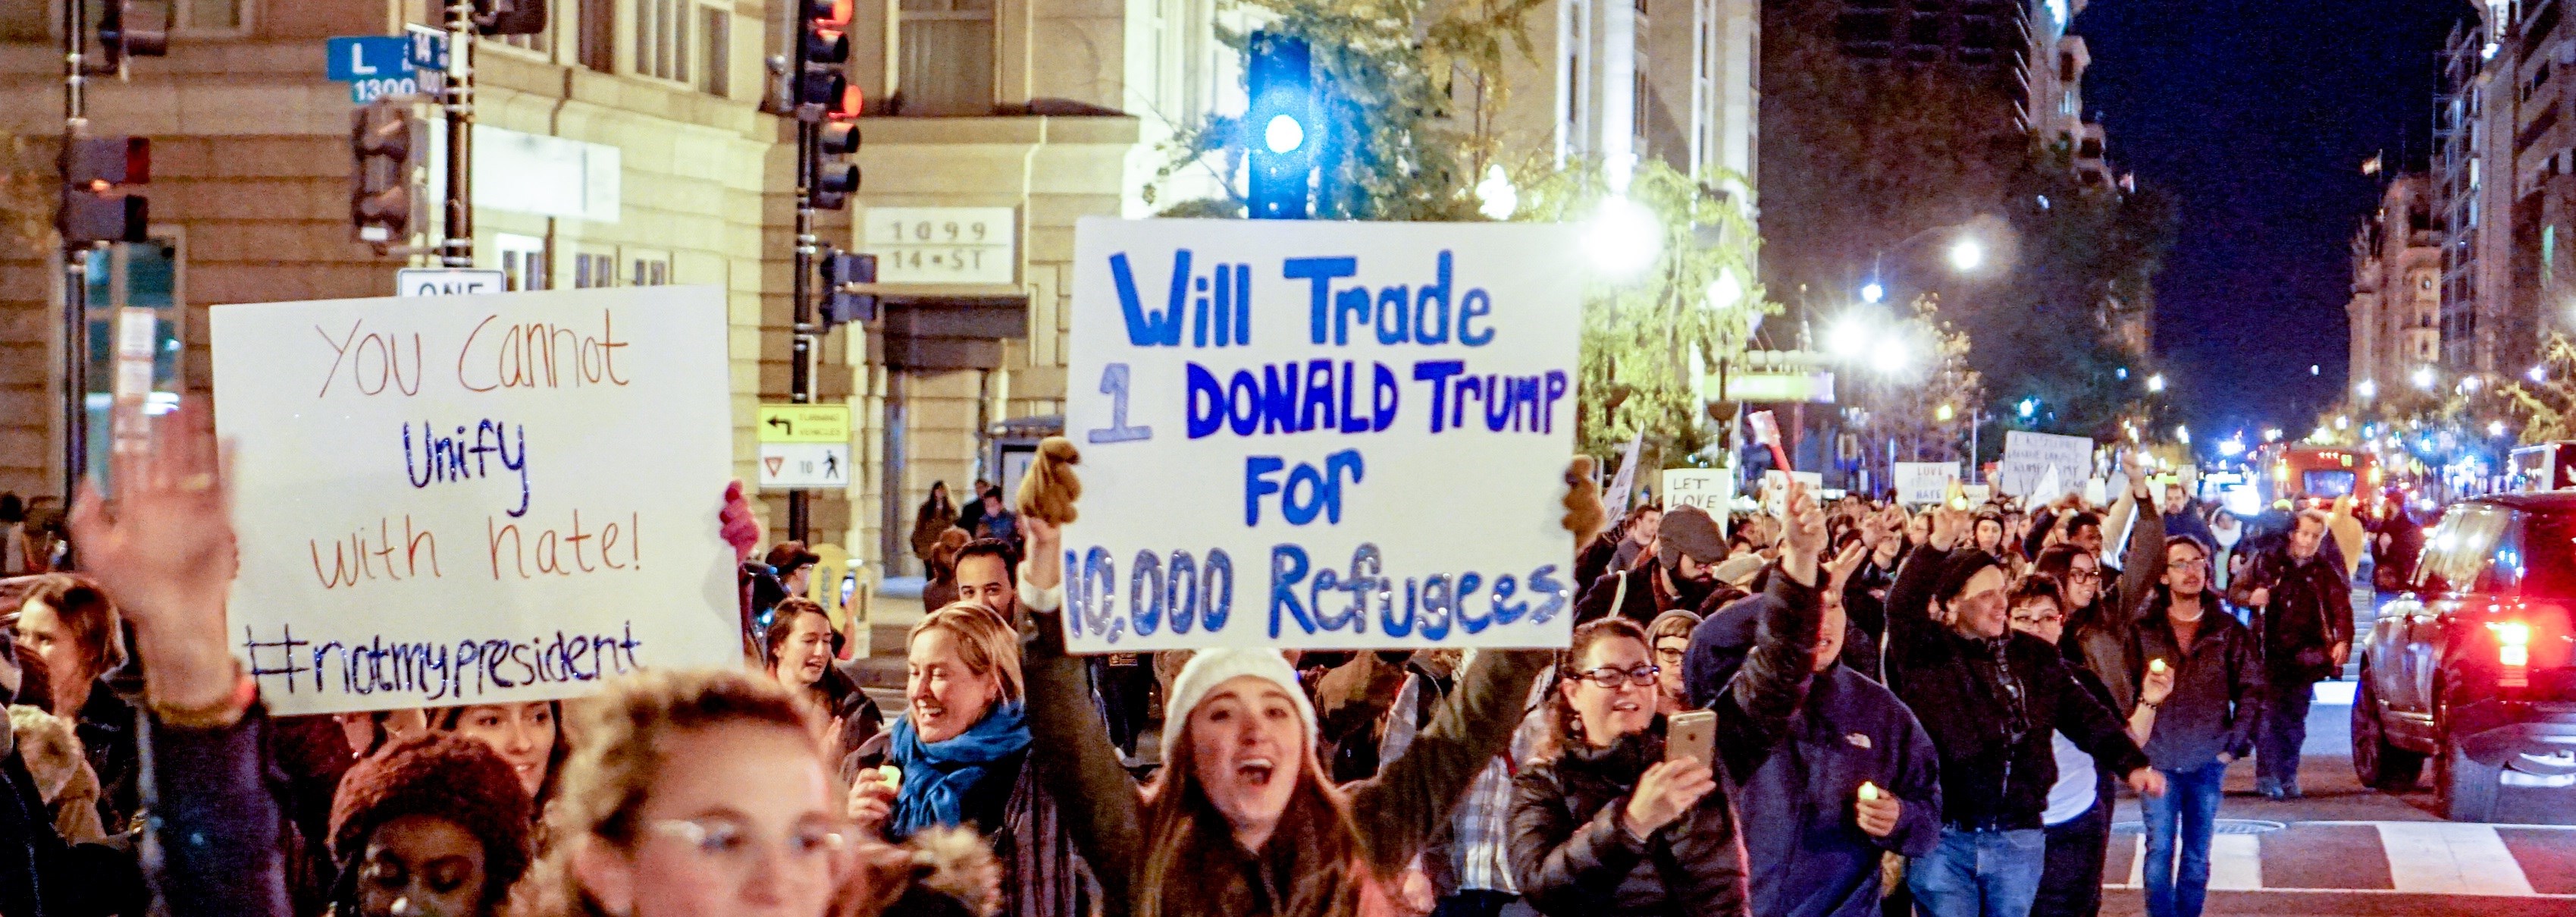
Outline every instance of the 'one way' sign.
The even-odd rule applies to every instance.
[[[406,268],[397,270],[397,296],[434,296],[497,293],[506,292],[506,279],[503,271],[495,269]]]

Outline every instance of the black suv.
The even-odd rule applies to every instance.
[[[2498,790],[2509,778],[2518,786],[2550,787],[2576,785],[2576,624],[2576,492],[2489,496],[2450,506],[2428,539],[2406,591],[2389,599],[2355,651],[2360,674],[2351,723],[2354,768],[2363,783],[2390,791],[2412,788],[2428,758],[2434,763],[2440,813],[2458,821],[2492,821]]]

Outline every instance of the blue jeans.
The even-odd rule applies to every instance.
[[[2167,783],[2166,794],[2141,801],[2146,830],[2145,895],[2148,917],[2198,917],[2202,913],[2210,871],[2210,850],[2226,765],[2213,761],[2200,767],[2184,770],[2160,770]]]
[[[1945,826],[1935,850],[1910,862],[1906,880],[1920,910],[1932,917],[2028,917],[2046,864],[2046,835],[2042,829],[1970,831]]]

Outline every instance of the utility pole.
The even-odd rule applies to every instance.
[[[842,209],[861,183],[857,166],[840,158],[856,152],[860,140],[855,122],[863,110],[863,98],[842,72],[851,51],[846,31],[853,14],[853,0],[794,0],[789,37],[791,56],[781,84],[773,89],[795,128],[796,153],[790,398],[793,404],[813,404],[819,339],[835,324],[861,317],[851,311],[862,298],[871,309],[874,297],[851,294],[842,284],[859,280],[860,262],[865,261],[864,280],[873,281],[873,261],[865,258],[822,257],[822,244],[815,231],[816,211]],[[790,539],[808,541],[811,518],[811,493],[798,487],[788,494],[788,527]],[[818,316],[815,279],[819,269],[829,282],[827,308]]]
[[[797,404],[812,404],[814,393],[814,352],[818,337],[815,320],[812,284],[818,240],[814,232],[814,181],[818,124],[800,117],[794,120],[796,135],[796,208],[794,222],[791,401]],[[810,491],[800,488],[788,492],[788,537],[799,542],[807,539],[810,526]],[[802,73],[804,52],[803,42],[798,43],[797,52]]]
[[[473,267],[473,224],[471,186],[471,131],[473,120],[473,42],[478,30],[473,0],[448,0],[444,20],[448,45],[447,66],[441,88],[441,104],[445,117],[446,146],[445,191],[440,252],[442,266],[449,268]]]

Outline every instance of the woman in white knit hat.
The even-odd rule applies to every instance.
[[[1370,779],[1336,788],[1318,762],[1316,716],[1289,663],[1277,650],[1230,648],[1198,651],[1173,682],[1167,700],[1160,776],[1140,789],[1123,768],[1083,690],[1081,661],[1065,654],[1061,630],[1046,614],[1024,661],[1034,745],[1051,751],[1041,767],[1080,851],[1102,884],[1109,914],[1143,917],[1306,917],[1395,914],[1392,898],[1399,874],[1447,819],[1484,765],[1507,746],[1524,711],[1530,685],[1552,659],[1548,651],[1481,652],[1439,714],[1403,754]],[[1020,592],[1023,602],[1043,614],[1060,606],[1062,569],[1054,523],[1032,512],[1023,518],[1033,546]],[[1598,501],[1578,484],[1568,528],[1598,528]]]

